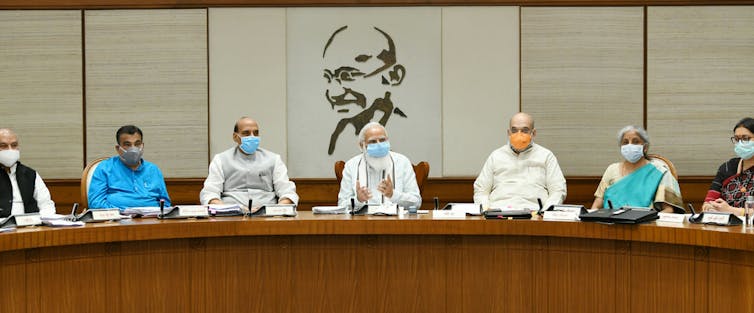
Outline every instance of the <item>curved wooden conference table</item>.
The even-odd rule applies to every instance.
[[[431,216],[383,217],[315,215],[307,211],[294,218],[249,218],[233,217],[179,220],[140,219],[94,224],[78,228],[33,227],[0,234],[0,274],[2,278],[0,312],[524,312],[751,312],[754,307],[754,231],[733,227],[682,224],[608,225],[592,223],[527,220],[485,220],[473,216],[462,220],[432,220]]]

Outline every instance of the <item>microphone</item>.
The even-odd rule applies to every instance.
[[[434,210],[438,210],[439,208],[439,199],[436,195],[434,198]]]
[[[351,207],[351,215],[355,214],[355,199],[353,198],[350,199]]]
[[[165,201],[164,199],[160,199],[159,205],[160,209],[160,215],[163,216],[164,216],[164,209]]]
[[[385,171],[383,168],[382,173],[382,180],[384,181],[386,177],[385,175]],[[381,198],[381,204],[384,204],[384,193],[382,193]]]
[[[690,201],[688,204],[687,202],[687,206],[691,212],[692,213],[690,217],[689,215],[689,222],[693,223],[697,223],[698,222],[701,215],[697,215],[695,211],[694,207]]]
[[[248,202],[248,207],[249,213],[251,216],[252,212],[252,207],[253,199],[250,198]]]
[[[539,207],[538,213],[539,215],[543,214],[544,209],[542,200],[538,196],[537,200]]]
[[[614,208],[611,200],[607,200],[609,208],[609,209],[613,210]]]
[[[78,203],[74,203],[72,207],[72,209],[71,216],[67,219],[75,222],[76,220],[76,212],[78,208],[79,204]]]

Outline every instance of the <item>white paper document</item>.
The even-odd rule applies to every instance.
[[[128,208],[123,211],[123,214],[131,216],[153,217],[157,217],[160,213],[160,207],[131,207],[133,208]],[[168,207],[164,207],[165,213],[171,209]]]
[[[349,211],[344,207],[336,206],[313,206],[312,209],[313,214],[345,214]]]
[[[43,225],[53,227],[69,227],[84,226],[85,224],[84,222],[80,221],[71,221],[67,219],[52,219],[48,220],[44,220],[42,221]]]
[[[369,204],[367,210],[368,208],[367,214],[372,215],[382,215],[391,216],[398,215],[398,206],[394,204],[373,205]]]
[[[219,216],[228,215],[243,215],[243,210],[241,206],[237,204],[209,204],[208,209],[210,214]]]

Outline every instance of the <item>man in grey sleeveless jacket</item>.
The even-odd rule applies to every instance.
[[[243,117],[236,122],[233,134],[233,139],[237,145],[216,155],[209,166],[209,172],[200,195],[201,204],[235,204],[246,205],[251,198],[254,206],[268,204],[297,204],[299,199],[296,190],[295,183],[289,180],[286,167],[279,155],[259,147],[260,140],[258,123],[249,117]]]

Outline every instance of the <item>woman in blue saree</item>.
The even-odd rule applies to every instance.
[[[666,212],[683,211],[680,189],[677,181],[664,161],[656,158],[649,158],[647,153],[649,146],[649,137],[646,131],[641,127],[630,125],[620,130],[618,134],[618,143],[624,160],[608,166],[594,195],[595,199],[592,205],[592,209],[609,208],[617,208],[625,206],[653,208]]]

